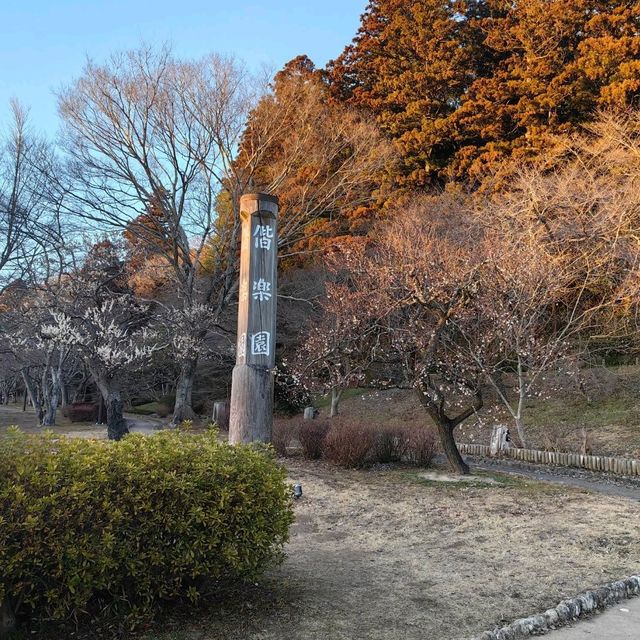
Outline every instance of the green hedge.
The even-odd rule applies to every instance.
[[[211,589],[217,580],[254,578],[272,562],[281,558],[293,515],[284,471],[267,451],[244,446],[234,447],[218,441],[215,433],[196,435],[164,431],[150,438],[133,434],[118,442],[27,435],[12,429],[0,443],[0,601],[9,602],[19,616],[55,620],[110,614],[123,615],[129,626],[146,617],[161,600],[187,599],[195,602],[203,589]]]

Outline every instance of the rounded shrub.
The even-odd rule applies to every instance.
[[[152,437],[131,435],[118,442],[27,435],[12,429],[0,443],[0,602],[13,608],[17,616],[49,621],[117,613],[130,626],[148,615],[159,602],[167,600],[197,600],[203,588],[209,590],[218,580],[253,579],[272,562],[280,559],[292,519],[290,493],[283,470],[268,452],[248,446],[232,446],[218,441],[215,432],[195,435],[177,432],[161,432]]]

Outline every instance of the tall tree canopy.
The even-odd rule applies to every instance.
[[[640,4],[626,0],[534,0],[507,2],[503,0],[407,1],[399,0],[373,0],[367,5],[357,36],[337,60],[329,64],[327,75],[334,98],[374,112],[384,130],[396,141],[403,158],[399,185],[422,188],[444,179],[478,179],[497,162],[513,155],[531,158],[549,146],[555,136],[572,132],[576,126],[590,120],[597,108],[629,106],[640,96]]]
[[[384,176],[394,164],[396,155],[371,116],[348,106],[332,102],[322,75],[307,56],[299,56],[288,63],[275,75],[270,92],[263,97],[250,116],[240,149],[238,164],[248,164],[261,143],[264,150],[252,175],[254,187],[260,190],[277,193],[280,201],[279,224],[280,246],[294,253],[316,248],[323,238],[354,234],[362,231],[366,224],[367,214],[385,187]]]

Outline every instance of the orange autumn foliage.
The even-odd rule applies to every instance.
[[[374,113],[382,129],[394,140],[403,160],[395,184],[409,188],[432,187],[450,179],[478,184],[497,164],[511,158],[530,159],[545,153],[558,137],[573,134],[583,124],[592,120],[598,108],[624,108],[636,103],[640,95],[640,6],[639,2],[591,0],[474,0],[442,2],[427,0],[408,3],[401,0],[371,0],[362,16],[360,28],[352,43],[326,70],[333,99]]]

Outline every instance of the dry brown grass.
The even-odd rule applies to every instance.
[[[36,416],[31,408],[23,412],[20,405],[0,405],[0,435],[5,432],[8,427],[15,426],[28,433],[41,433],[45,430],[37,424]],[[81,422],[73,423],[59,411],[56,420],[56,426],[48,428],[55,433],[69,436],[102,439],[107,439],[106,425],[98,425],[91,423]],[[147,416],[125,414],[132,430],[145,433],[150,432],[161,425],[161,420]]]
[[[296,518],[285,564],[233,605],[225,604],[222,616],[218,605],[191,624],[176,623],[170,632],[146,635],[145,640],[277,640],[284,638],[299,640],[387,640],[406,639],[455,640],[468,637],[498,623],[543,610],[563,598],[617,578],[640,571],[640,504],[553,486],[508,479],[499,485],[450,485],[418,479],[418,473],[400,470],[386,472],[344,471],[323,463],[288,461],[291,481],[303,483],[304,497],[295,504]]]
[[[0,433],[4,431],[10,426],[17,426],[24,431],[34,433],[41,432],[42,428],[37,423],[37,418],[32,408],[28,408],[23,412],[20,405],[13,405],[0,405]],[[57,425],[52,429],[63,433],[67,433],[71,431],[92,429],[95,425],[88,423],[72,423],[68,418],[63,416],[59,411],[56,419]]]

